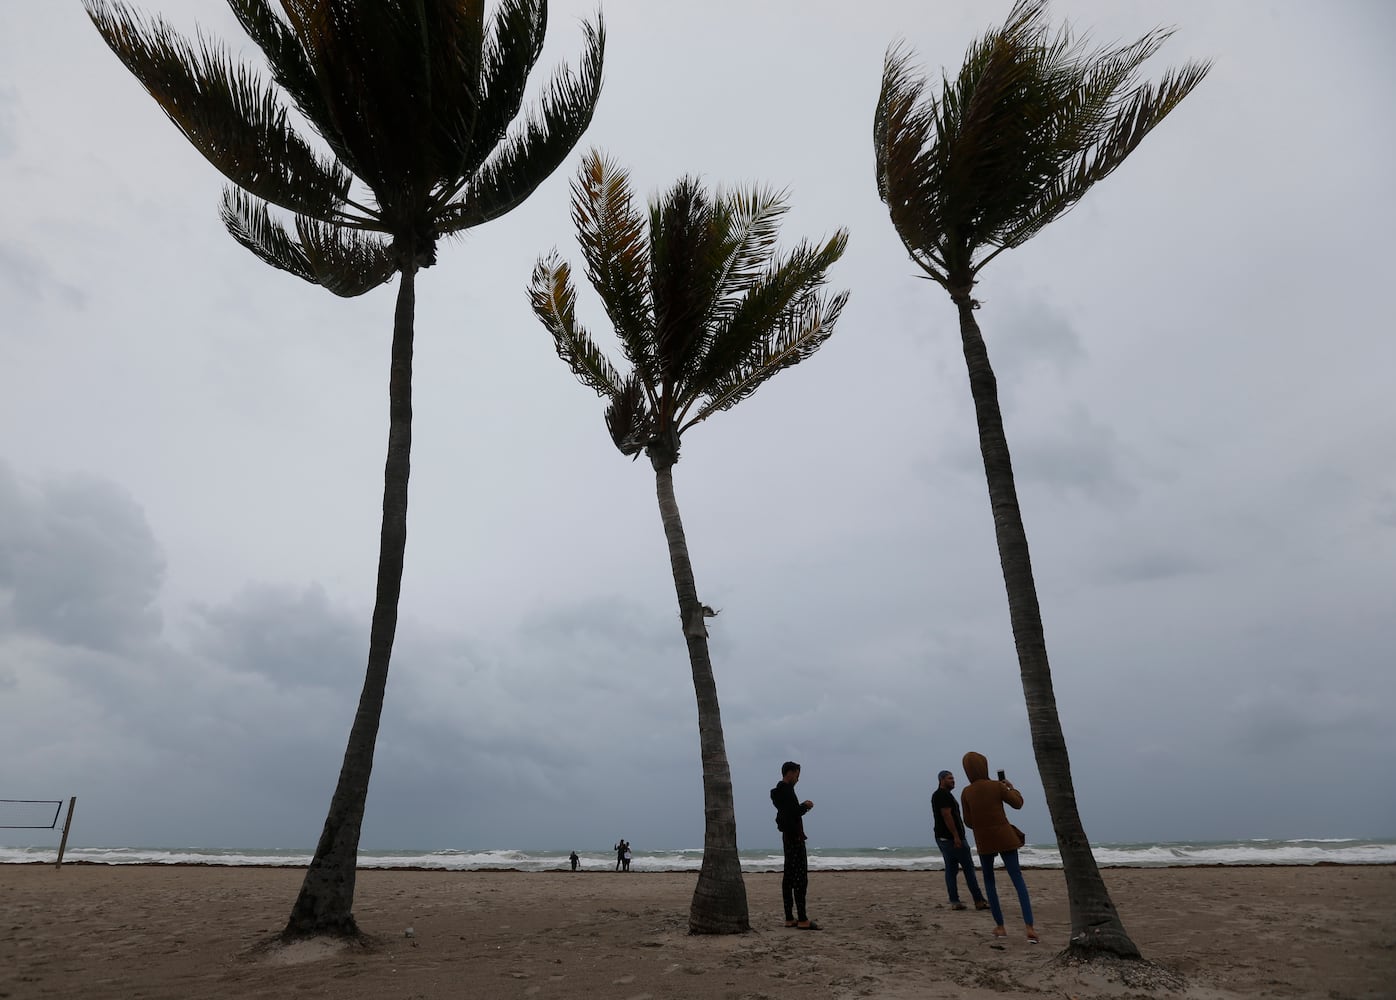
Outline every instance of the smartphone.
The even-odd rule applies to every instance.
[[[999,769],[997,772],[997,780],[1001,782],[1006,781],[1005,770]]]

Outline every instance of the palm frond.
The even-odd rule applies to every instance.
[[[1092,186],[1115,170],[1143,140],[1205,77],[1210,68],[1207,62],[1192,62],[1179,69],[1166,72],[1157,85],[1141,85],[1126,96],[1125,102],[1100,129],[1100,134],[1093,143],[1079,150],[1048,184],[1043,185],[1035,202],[1025,206],[1014,226],[999,235],[996,242],[1005,249],[1020,246],[1047,225],[1073,208]],[[986,257],[981,266],[992,257]]]
[[[780,370],[794,365],[812,356],[831,334],[848,297],[845,291],[829,299],[812,294],[794,306],[779,325],[759,345],[759,350],[753,351],[724,378],[714,384],[707,395],[707,401],[680,430],[686,430],[717,412],[728,409],[749,396]]]
[[[421,30],[426,37],[424,52],[430,111],[430,131],[438,174],[432,196],[442,205],[459,190],[459,182],[477,169],[479,163],[470,164],[470,151],[477,138],[484,104],[483,80],[487,41],[483,0],[464,1],[422,3]],[[499,16],[510,16],[520,5],[519,0],[505,0],[498,9]],[[506,30],[528,31],[531,25],[527,22],[509,22]],[[525,80],[531,64],[521,72]],[[541,46],[541,27],[537,44]]]
[[[355,297],[389,281],[398,270],[398,256],[389,240],[357,231],[331,226],[303,216],[296,216],[298,236],[317,283],[340,297]]]
[[[388,241],[358,232],[330,226],[306,216],[296,216],[297,237],[293,238],[281,224],[271,216],[267,203],[237,188],[225,188],[220,209],[221,219],[231,236],[265,262],[345,298],[360,295],[390,280],[396,271],[396,260]]]
[[[227,178],[250,193],[283,208],[329,222],[345,221],[344,206],[352,176],[335,162],[322,160],[292,128],[275,94],[248,67],[234,65],[226,53],[207,44],[192,45],[159,18],[146,22],[123,5],[101,0],[83,0],[88,14],[105,41],[197,150]]]
[[[614,397],[622,392],[622,379],[587,331],[575,321],[575,293],[571,281],[570,268],[555,252],[540,259],[534,269],[530,283],[530,302],[535,314],[552,335],[557,353],[583,384],[591,388],[600,395]]]
[[[275,82],[291,97],[299,111],[326,142],[339,160],[351,172],[355,169],[351,151],[343,146],[334,130],[318,81],[295,32],[272,9],[272,0],[227,0],[244,30],[265,55]]]
[[[693,338],[684,341],[685,346],[670,377],[686,387],[674,397],[674,416],[678,421],[695,399],[694,390],[706,382],[705,371],[711,367],[711,355],[718,334],[729,327],[732,315],[739,309],[747,294],[771,267],[781,218],[787,210],[784,193],[767,188],[757,187],[732,191],[719,190],[713,202],[703,256],[695,258],[695,286],[709,297],[694,313],[701,318],[693,324]]]
[[[587,266],[587,278],[598,292],[626,356],[645,382],[655,382],[653,309],[649,297],[649,247],[643,219],[635,208],[627,172],[594,149],[584,157],[572,185],[572,217]]]
[[[604,26],[599,17],[596,25],[585,25],[587,46],[578,71],[558,70],[543,96],[539,110],[528,115],[522,128],[512,131],[468,183],[462,198],[441,210],[441,230],[444,234],[471,228],[503,215],[515,208],[555,171],[578,142],[591,120],[600,91],[604,44]]]
[[[717,203],[727,218],[723,227],[725,238],[724,256],[715,283],[718,297],[722,300],[742,294],[754,284],[767,268],[775,249],[780,221],[789,209],[785,194],[768,188],[754,187],[749,189],[718,193]]]
[[[973,43],[955,80],[943,79],[938,95],[924,96],[925,82],[911,75],[907,53],[898,46],[889,51],[873,129],[879,191],[904,246],[929,275],[947,287],[971,284],[980,269],[1005,249],[1019,245],[1074,205],[1092,185],[1116,168],[1144,137],[1207,74],[1207,64],[1190,64],[1178,73],[1170,72],[1157,87],[1133,87],[1136,71],[1170,36],[1167,30],[1153,30],[1130,44],[1089,50],[1065,26],[1053,34],[1046,20],[1046,0],[1018,0],[1004,24]]]
[[[268,265],[287,272],[313,284],[319,284],[303,248],[287,231],[285,227],[271,217],[267,203],[237,188],[229,187],[224,190],[220,210],[220,216],[227,230],[234,239]]]
[[[622,455],[637,456],[655,437],[657,428],[655,417],[649,406],[647,393],[636,375],[632,373],[613,396],[605,411],[605,422],[614,443]]]
[[[1080,44],[1073,47],[1073,60],[1060,67],[1054,75],[1058,83],[1050,110],[1050,128],[1054,145],[1065,150],[1075,151],[1095,145],[1106,137],[1114,114],[1130,102],[1130,95],[1127,91],[1141,64],[1155,53],[1172,33],[1167,30],[1155,29],[1128,45],[1086,53]]]
[[[877,187],[897,233],[915,262],[931,275],[944,275],[948,266],[940,249],[945,238],[939,223],[944,217],[940,197],[943,191],[935,158],[935,103],[922,100],[927,81],[911,71],[911,53],[898,44],[889,49],[884,62],[882,84],[874,116],[874,145]]]
[[[1043,17],[1046,4],[1034,0],[1016,4],[1006,25],[970,48],[957,79],[945,86],[938,110],[938,152],[944,165],[939,182],[944,188],[945,231],[953,236],[942,249],[951,271],[962,278],[972,269],[974,249],[992,241],[994,235],[1060,167],[1061,153],[1046,122],[1059,98],[1057,82],[1050,71],[1043,72],[1050,59],[1045,53],[1060,51],[1070,40],[1065,34],[1049,39]]]
[[[1110,133],[1112,116],[1130,100],[1125,91],[1141,63],[1157,51],[1170,32],[1155,29],[1129,45],[1089,50],[1065,28],[1048,40],[1044,24],[1037,24],[1029,37],[1011,39],[1005,57],[1020,70],[1021,81],[1014,91],[1000,96],[997,118],[1010,117],[1024,126],[1017,134],[1000,127],[998,134],[1006,137],[1004,160],[983,172],[995,185],[996,193],[976,192],[972,197],[991,205],[973,238],[977,244],[1001,249],[1018,245],[1074,203],[1072,176],[1091,149]],[[997,254],[997,250],[976,265],[976,270]]]
[[[841,230],[820,245],[802,244],[782,258],[773,250],[778,220],[785,210],[784,195],[760,188],[712,197],[698,180],[686,176],[649,202],[648,239],[624,170],[594,150],[584,157],[574,188],[574,220],[588,259],[588,276],[605,301],[622,340],[636,342],[626,350],[640,360],[621,382],[589,337],[578,332],[570,273],[555,253],[539,261],[529,289],[535,313],[552,334],[559,353],[587,385],[610,398],[605,417],[614,443],[626,455],[646,451],[657,468],[676,460],[683,430],[748,396],[775,373],[812,355],[831,333],[847,299],[847,292],[826,299],[818,295],[829,269],[845,252],[848,232]],[[653,321],[637,321],[648,302]],[[698,415],[684,424],[694,407]]]
[[[468,145],[464,149],[458,178],[465,180],[471,178],[504,138],[510,125],[519,114],[522,107],[528,78],[542,52],[547,21],[546,0],[503,0],[492,16],[481,61],[478,114]]]
[[[881,159],[896,168],[884,170],[883,195],[894,223],[915,260],[938,282],[953,272],[959,281],[970,272],[974,253],[1055,170],[1056,162],[1043,163],[1043,115],[1054,103],[1035,74],[1040,62],[1024,55],[1057,50],[1069,40],[1063,34],[1054,40],[1046,37],[1043,0],[1019,0],[1003,27],[990,31],[969,46],[960,71],[953,80],[942,77],[939,95],[924,97],[925,81],[911,75],[908,52],[898,47],[889,53],[879,108],[891,124],[874,130]]]
[[[841,258],[847,247],[847,231],[840,231],[821,245],[801,244],[783,258],[768,261],[766,270],[734,304],[723,325],[714,334],[700,367],[688,382],[689,392],[684,401],[686,407],[698,398],[724,394],[732,372],[764,366],[769,356],[771,331],[789,326],[792,319],[826,282],[828,269]]]
[[[677,413],[677,390],[699,366],[706,346],[705,336],[719,298],[719,281],[728,252],[730,219],[718,209],[710,195],[695,178],[685,177],[650,204],[650,293],[654,317],[653,353],[657,380],[664,388],[656,418],[662,425]]]
[[[355,173],[370,187],[383,210],[398,215],[386,222],[391,231],[412,228],[442,170],[436,143],[437,111],[433,108],[431,36],[428,31],[422,2],[384,0],[372,3],[345,3],[339,0],[283,0],[283,7],[319,86],[331,129],[343,147],[351,152]]]

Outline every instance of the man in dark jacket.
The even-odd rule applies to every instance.
[[[770,792],[772,802],[776,809],[776,824],[782,835],[784,854],[784,869],[782,881],[782,896],[786,926],[817,931],[818,925],[807,918],[806,897],[808,879],[808,863],[803,826],[803,815],[814,807],[811,800],[799,801],[795,793],[795,786],[800,777],[801,767],[797,762],[787,761],[782,766],[782,779]]]

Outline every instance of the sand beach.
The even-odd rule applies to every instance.
[[[1009,920],[1010,938],[995,942],[987,913],[949,910],[940,872],[815,872],[810,883],[811,912],[824,929],[807,933],[782,927],[777,872],[747,875],[754,932],[740,937],[698,938],[685,933],[693,873],[534,872],[361,870],[354,912],[373,942],[368,948],[315,942],[268,946],[288,912],[302,875],[300,869],[166,865],[0,864],[0,999],[236,1000],[330,997],[346,1000],[605,997],[620,1000],[767,1000],[1034,997],[1070,998],[1183,997],[1199,1000],[1251,997],[1391,998],[1396,995],[1396,865],[1105,869],[1105,878],[1130,932],[1145,954],[1163,968],[1127,978],[1053,962],[1068,930],[1064,883],[1057,869],[1027,872],[1043,944],[1031,947]]]

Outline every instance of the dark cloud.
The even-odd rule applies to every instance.
[[[249,588],[223,605],[193,609],[199,628],[194,644],[195,651],[231,670],[261,675],[280,688],[351,685],[356,676],[361,679],[367,656],[367,624],[341,609],[331,608],[323,587],[315,584],[298,591],[283,586],[263,585]]]
[[[1095,418],[1082,405],[1072,405],[1052,420],[1034,421],[1030,426],[1017,428],[1010,439],[1015,476],[1021,482],[1042,484],[1054,490],[1081,495],[1104,506],[1117,507],[1129,504],[1139,493],[1124,471],[1123,448],[1113,429]]]
[[[164,575],[164,559],[141,510],[129,494],[110,483],[80,478],[50,480],[35,488],[23,484],[6,465],[0,464],[0,594],[8,594],[8,617],[12,627],[67,645],[80,645],[96,650],[118,650],[149,639],[160,631],[161,616],[154,604]]]

